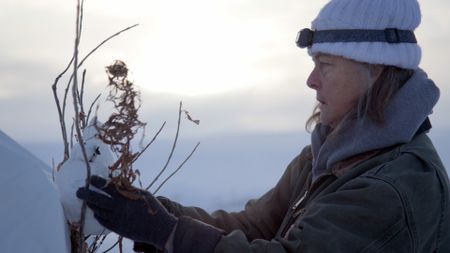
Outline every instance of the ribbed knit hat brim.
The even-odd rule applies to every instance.
[[[421,19],[420,7],[417,0],[332,0],[324,6],[317,17],[312,23],[312,30],[319,30],[350,29],[370,29],[383,30],[387,28],[397,28],[397,29],[414,31],[420,23]],[[408,69],[417,69],[421,59],[421,49],[419,45],[414,43],[363,42],[336,42],[330,43],[314,43],[308,50],[309,54],[326,53],[340,56],[358,61],[374,64],[381,64],[395,66]]]

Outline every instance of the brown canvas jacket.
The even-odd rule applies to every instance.
[[[450,252],[450,213],[449,180],[444,168],[431,142],[426,134],[419,134],[412,142],[392,148],[388,151],[368,153],[339,164],[312,183],[311,178],[311,151],[309,145],[291,162],[276,186],[261,197],[248,202],[243,211],[230,213],[220,210],[210,214],[200,208],[194,207],[186,207],[165,198],[159,198],[170,212],[179,217],[188,216],[224,230],[225,234],[215,248],[214,253],[249,252],[266,252],[270,253],[301,252],[309,253],[344,252]]]

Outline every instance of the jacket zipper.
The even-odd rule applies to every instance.
[[[327,175],[326,174],[321,176],[310,185],[309,189],[307,189],[301,198],[295,202],[295,203],[291,208],[291,212],[290,217],[288,222],[284,228],[281,234],[281,237],[285,237],[287,232],[291,227],[301,212],[297,213],[296,212],[298,208],[307,198],[309,193],[313,192],[322,182],[324,178],[328,178],[326,177],[330,175]]]
[[[302,197],[297,201],[295,203],[291,208],[291,214],[289,219],[281,234],[282,237],[284,237],[292,225],[296,218],[295,212],[296,214],[297,209],[306,197],[309,191],[307,190],[306,190]]]
[[[306,197],[309,191],[307,190],[306,190],[303,196],[293,205],[291,209],[292,209],[292,212],[295,212],[298,207],[303,201]]]

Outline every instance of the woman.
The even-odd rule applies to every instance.
[[[420,9],[416,0],[331,0],[312,23],[312,29],[304,29],[299,34],[297,45],[308,50],[315,64],[306,84],[316,91],[318,105],[307,125],[312,128],[311,145],[304,148],[300,155],[293,160],[275,187],[258,199],[249,201],[243,211],[236,213],[220,211],[209,214],[199,208],[182,206],[163,197],[156,199],[148,192],[139,191],[144,197],[140,200],[130,200],[118,193],[115,187],[101,178],[93,177],[92,184],[108,193],[111,198],[82,188],[77,193],[93,210],[97,219],[107,228],[135,241],[135,250],[149,251],[152,245],[158,249],[175,252],[450,252],[450,205],[448,176],[427,134],[431,127],[428,117],[439,97],[439,90],[419,67],[421,52],[413,32],[420,22]]]

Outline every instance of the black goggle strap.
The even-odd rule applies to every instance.
[[[310,47],[315,43],[338,42],[376,42],[399,43],[418,43],[413,32],[409,30],[399,30],[395,28],[388,28],[384,30],[373,30],[353,29],[331,30],[326,30],[314,31],[306,28],[298,32],[296,43],[298,47],[303,48]]]

